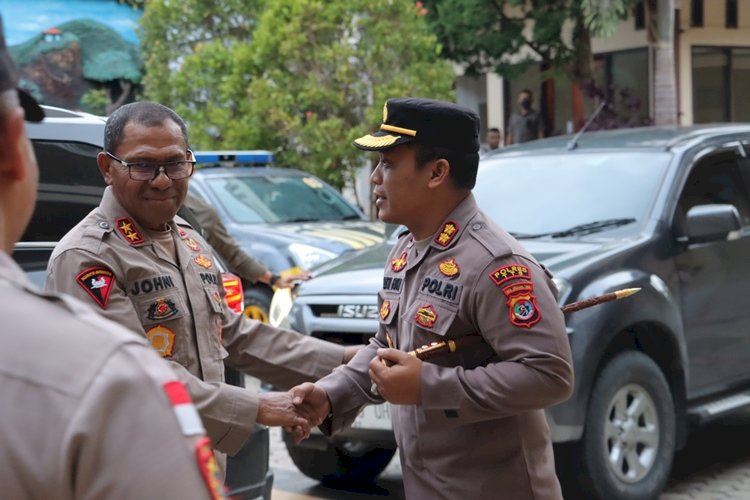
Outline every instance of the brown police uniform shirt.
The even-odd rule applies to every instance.
[[[2,313],[0,338],[0,497],[12,499],[61,499],[123,498],[194,499],[211,498],[200,470],[209,471],[214,461],[198,462],[199,451],[208,441],[196,410],[184,396],[186,391],[172,372],[152,351],[140,337],[100,316],[90,307],[72,298],[42,293],[27,281],[21,269],[4,253],[0,252],[0,306]]]
[[[555,473],[550,436],[543,409],[569,398],[573,380],[571,355],[562,314],[557,303],[555,287],[545,269],[517,242],[479,210],[471,194],[448,217],[425,251],[416,254],[416,246],[409,235],[403,236],[394,247],[385,268],[383,286],[379,294],[380,328],[372,343],[348,364],[319,381],[331,399],[332,415],[322,429],[333,433],[352,422],[362,405],[383,401],[371,395],[368,365],[378,348],[387,346],[386,331],[398,349],[408,351],[435,342],[477,335],[476,342],[466,344],[455,352],[422,363],[420,405],[393,405],[393,423],[401,458],[406,496],[411,499],[460,498],[557,499],[562,497]]]
[[[48,289],[67,292],[94,305],[105,316],[145,336],[151,344],[171,365],[188,389],[216,448],[230,454],[236,453],[250,434],[258,412],[258,394],[254,391],[224,384],[224,360],[234,367],[284,389],[306,381],[317,380],[342,362],[344,347],[286,330],[277,329],[233,313],[226,308],[221,277],[209,246],[201,236],[179,217],[171,224],[177,261],[151,239],[122,208],[108,187],[100,205],[66,235],[56,247],[49,264],[46,285]]]
[[[236,242],[234,238],[230,235],[213,207],[200,198],[188,193],[183,206],[190,209],[200,227],[204,237],[224,261],[231,271],[240,277],[253,283],[257,282],[267,271],[266,267],[246,253]]]

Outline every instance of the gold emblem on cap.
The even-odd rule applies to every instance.
[[[384,104],[383,113],[383,122],[385,123],[387,121],[388,111],[387,107],[388,103],[387,102]]]
[[[401,138],[401,136],[396,136],[388,135],[380,137],[376,137],[371,135],[367,135],[362,137],[355,140],[354,143],[367,147],[373,147],[377,148],[384,147],[391,145]]]

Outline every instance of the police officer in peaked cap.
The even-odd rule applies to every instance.
[[[379,129],[353,141],[358,149],[377,152],[379,160],[370,178],[379,218],[385,222],[403,224],[408,228],[393,248],[385,264],[383,286],[378,294],[379,330],[369,345],[350,362],[314,384],[303,384],[293,389],[295,405],[315,410],[324,432],[333,434],[350,425],[364,405],[390,402],[407,498],[468,498],[561,499],[544,408],[568,399],[573,385],[571,353],[551,274],[535,258],[478,207],[472,193],[478,167],[479,119],[474,111],[452,103],[422,98],[397,98],[386,101]],[[424,346],[442,342],[460,346],[451,352],[424,360],[408,353]],[[506,185],[497,186],[498,194],[517,187],[517,179],[508,179]],[[523,207],[507,206],[507,210],[522,212]]]

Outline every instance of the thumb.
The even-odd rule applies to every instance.
[[[377,352],[378,356],[383,359],[389,361],[393,363],[398,363],[409,357],[408,353],[396,349],[390,348],[380,348]]]
[[[289,392],[291,396],[293,404],[297,405],[301,404],[308,395],[312,392],[314,386],[311,382],[306,382],[293,388]]]

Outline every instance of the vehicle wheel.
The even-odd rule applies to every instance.
[[[291,435],[283,431],[283,439],[292,460],[301,472],[311,478],[327,484],[337,484],[371,482],[387,467],[396,451],[395,447],[383,447],[360,441],[350,441],[334,444],[323,437],[319,437],[326,442],[323,449],[304,446],[294,444]]]
[[[245,307],[243,313],[246,317],[266,323],[269,323],[269,313],[271,301],[274,293],[270,287],[263,285],[254,285],[244,290]]]
[[[592,393],[586,419],[586,427],[581,441],[576,448],[580,466],[576,467],[578,483],[587,494],[587,498],[613,500],[622,499],[633,500],[657,498],[667,482],[672,464],[675,446],[675,414],[671,393],[665,377],[654,361],[642,353],[633,351],[619,355],[607,364],[599,376]]]

